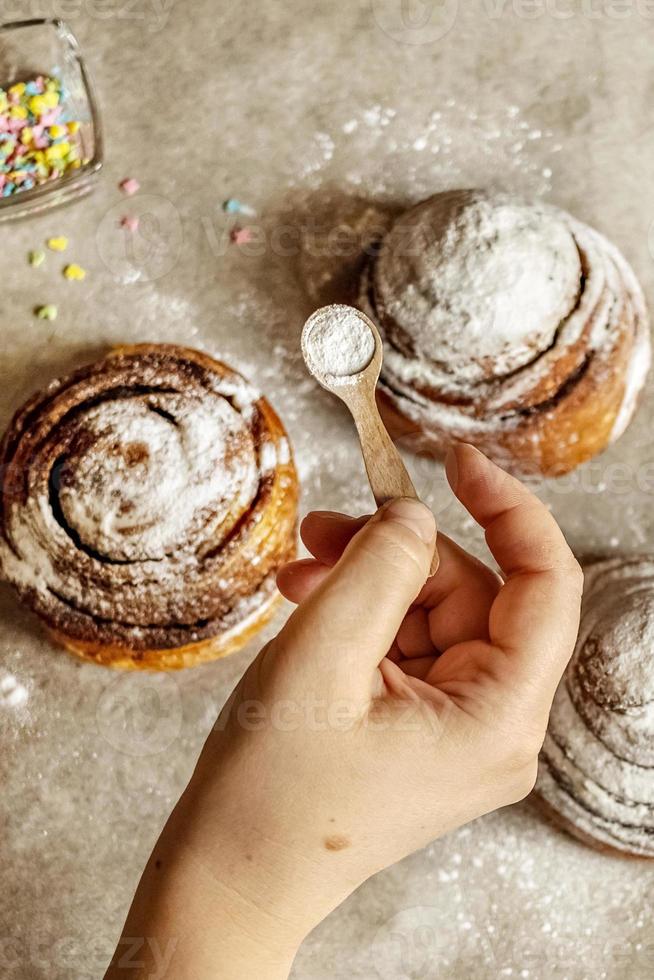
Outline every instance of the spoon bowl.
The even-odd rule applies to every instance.
[[[352,307],[341,304],[334,304],[317,310],[309,317],[303,328],[301,342],[303,357],[311,374],[321,386],[345,401],[347,393],[341,389],[357,384],[366,384],[375,388],[380,375],[383,359],[383,342],[376,326],[366,314]],[[338,374],[328,370],[321,362],[311,341],[315,332],[337,317],[353,325],[360,324],[366,334],[372,336],[374,343],[374,349],[369,360],[355,373]]]

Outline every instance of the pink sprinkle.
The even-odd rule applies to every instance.
[[[120,189],[128,196],[134,195],[140,188],[140,185],[137,179],[131,178],[125,178],[119,185]]]
[[[6,181],[6,175],[2,173],[0,173],[0,190],[3,188]]]
[[[235,226],[230,233],[230,237],[232,242],[237,245],[242,245],[251,242],[253,237],[251,229],[247,228],[242,228],[239,226]]]
[[[133,233],[137,231],[139,227],[139,216],[127,215],[122,218],[120,223],[122,228],[124,228]]]
[[[5,114],[0,114],[0,132],[9,132],[9,117]]]
[[[43,93],[44,89],[44,81],[43,76],[38,76],[35,80],[35,85],[37,89],[38,93]]]
[[[58,106],[44,114],[40,118],[40,124],[44,127],[48,127],[55,124],[60,115],[62,110],[62,106]]]

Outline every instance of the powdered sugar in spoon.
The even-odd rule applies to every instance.
[[[415,488],[398,451],[385,428],[377,407],[375,391],[383,360],[383,344],[376,326],[364,313],[347,305],[329,305],[318,310],[306,321],[302,334],[302,352],[309,371],[323,387],[341,399],[347,405],[356,425],[368,478],[377,506],[399,497],[418,498]],[[438,551],[434,553],[431,574],[437,570],[439,563]]]

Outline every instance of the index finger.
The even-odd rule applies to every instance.
[[[456,495],[472,516],[485,529],[487,544],[507,579],[490,610],[489,631],[492,644],[507,653],[511,669],[531,684],[540,679],[552,696],[574,649],[579,626],[583,574],[560,528],[544,504],[519,481],[503,471],[472,446],[459,445],[450,453],[447,463],[448,478]]]

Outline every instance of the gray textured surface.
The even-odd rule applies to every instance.
[[[307,381],[297,353],[298,329],[315,299],[330,295],[344,263],[325,253],[327,233],[339,216],[366,228],[389,208],[446,186],[490,183],[547,197],[601,228],[625,250],[652,297],[654,190],[651,182],[654,12],[643,2],[408,3],[409,26],[398,40],[402,0],[215,2],[39,3],[38,7],[67,14],[95,73],[107,132],[107,167],[94,197],[66,210],[2,230],[3,259],[0,412],[2,423],[31,389],[115,341],[172,340],[209,348],[242,368],[269,394],[289,426],[304,483],[303,505],[361,511],[370,505],[354,436],[341,406]],[[0,595],[0,669],[26,689],[23,705],[0,707],[2,738],[0,973],[4,978],[90,979],[100,977],[146,856],[193,763],[212,720],[257,645],[229,660],[172,678],[128,678],[83,665],[53,650],[7,592]],[[547,827],[529,803],[475,823],[371,881],[309,939],[296,961],[297,980],[340,978],[596,978],[644,980],[654,973],[653,874],[647,865],[599,857]],[[642,549],[653,538],[651,389],[633,429],[607,456],[557,485],[541,487],[578,551]],[[264,247],[228,246],[220,203],[230,193],[260,208]],[[447,528],[477,550],[480,538],[457,506],[449,505],[438,466],[412,462],[420,489],[440,508]],[[71,258],[90,270],[85,284],[65,283],[57,255],[38,271],[27,267],[24,254],[50,234],[68,234]],[[148,214],[134,254],[127,253],[115,219],[135,207]],[[34,320],[31,309],[39,302],[58,302],[61,316],[53,325]],[[140,178],[143,193],[128,204],[115,186],[127,174]],[[3,3],[2,16],[36,13],[36,3]],[[431,5],[437,16],[420,25]]]

